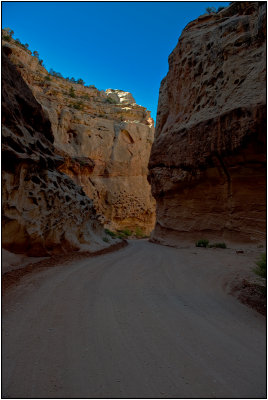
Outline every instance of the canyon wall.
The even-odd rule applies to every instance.
[[[222,240],[244,242],[260,242],[265,240],[266,224],[266,2],[236,2],[217,13],[203,15],[186,26],[174,50],[169,57],[169,70],[160,87],[155,136],[149,163],[149,178],[157,205],[156,225],[151,239],[159,243],[178,245],[204,238],[216,241]]]
[[[4,249],[16,253],[21,253],[33,256],[42,256],[54,253],[78,250],[96,250],[109,245],[102,240],[105,231],[98,219],[93,203],[88,197],[80,186],[76,185],[73,180],[59,170],[68,155],[58,152],[54,145],[54,139],[50,121],[16,68],[9,59],[12,50],[4,46],[2,54],[2,244]],[[81,167],[90,172],[93,167],[91,163],[83,163]]]
[[[139,229],[148,235],[153,228],[155,221],[155,201],[151,194],[151,189],[147,180],[148,170],[148,161],[154,137],[154,123],[149,112],[144,107],[137,105],[131,93],[109,89],[105,92],[97,89],[92,85],[88,86],[73,83],[65,79],[47,74],[47,70],[40,64],[37,57],[33,57],[30,52],[17,45],[13,40],[4,41],[4,46],[10,50],[9,58],[14,63],[50,121],[52,133],[54,140],[54,146],[58,153],[65,152],[64,161],[58,166],[58,170],[68,175],[74,183],[82,187],[87,196],[91,199],[102,223],[111,230],[127,228],[134,230]]]

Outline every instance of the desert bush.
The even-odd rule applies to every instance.
[[[86,83],[80,78],[75,82],[78,84],[84,85]]]
[[[195,245],[197,246],[195,247],[206,247],[204,248],[208,247],[209,243],[209,240],[205,239],[201,239],[197,241]]]
[[[8,35],[3,35],[3,39],[9,42],[11,41],[11,37]]]
[[[127,237],[132,235],[132,231],[129,230],[129,229],[126,229],[122,230],[117,231],[121,234],[125,235]]]
[[[33,56],[39,59],[39,53],[37,51],[33,51]]]
[[[47,77],[46,75],[44,79],[47,81],[51,81],[51,79],[49,75],[47,75]]]
[[[126,235],[121,232],[117,231],[116,235],[118,235],[116,237],[120,239],[125,239],[128,237]]]
[[[259,260],[256,262],[257,268],[254,269],[254,271],[255,273],[263,278],[266,278],[267,276],[266,258],[266,253],[262,253]]]
[[[72,86],[69,90],[69,96],[73,98],[77,97],[75,95],[75,93],[73,88]]]
[[[103,241],[107,243],[109,242],[109,239],[107,237],[103,237]]]
[[[147,237],[144,233],[142,229],[139,227],[137,227],[135,231],[135,236],[138,238],[143,238]]]
[[[113,104],[117,104],[116,100],[110,97],[106,97],[108,98],[105,100],[107,103]]]
[[[71,106],[75,109],[78,110],[83,110],[84,105],[83,104],[82,102],[76,102],[78,103],[75,103]]]
[[[214,248],[225,248],[223,249],[227,248],[226,244],[223,242],[219,242],[221,243],[216,243],[209,245],[209,247]]]
[[[116,233],[111,231],[112,230],[106,229],[105,228],[105,233],[113,238],[116,238],[117,237]]]
[[[61,73],[55,71],[51,68],[49,72],[49,74],[57,78],[59,78],[64,79]]]
[[[206,10],[209,14],[214,13],[216,13],[216,11],[215,7],[207,7]]]

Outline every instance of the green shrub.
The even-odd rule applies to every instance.
[[[108,229],[105,229],[105,233],[113,238],[116,238],[117,237],[116,233],[113,232]]]
[[[109,243],[109,239],[107,237],[103,237],[103,241],[107,243]]]
[[[117,238],[122,239],[127,239],[127,237],[124,233],[117,231]]]
[[[73,88],[72,86],[69,90],[69,96],[73,98],[77,97],[75,95],[75,93]]]
[[[263,278],[266,278],[267,269],[266,264],[266,253],[262,253],[259,260],[256,262],[257,268],[254,269],[254,271],[255,273]]]
[[[49,71],[49,74],[57,78],[59,78],[64,79],[64,78],[61,73],[55,71],[51,68]]]
[[[212,14],[210,13],[215,13],[216,11],[217,10],[213,7],[207,7],[206,9],[207,13]]]
[[[227,248],[226,244],[223,242],[221,243],[215,243],[208,246],[212,248],[214,247],[215,248],[225,248],[223,249]]]
[[[132,231],[129,230],[129,229],[125,229],[120,231],[121,232],[125,235],[127,236],[131,236],[132,235]]]
[[[112,104],[117,104],[116,100],[110,97],[107,97],[106,102]]]
[[[195,245],[197,246],[195,247],[206,247],[204,248],[208,247],[209,243],[209,240],[205,239],[201,239],[197,241]]]
[[[140,227],[137,227],[135,231],[135,236],[138,238],[143,238],[147,237],[144,233]]]
[[[73,108],[79,110],[83,110],[84,105],[83,104],[82,102],[76,102],[78,103],[74,103],[72,106]]]
[[[51,81],[51,79],[49,75],[47,75],[47,77],[46,75],[44,79],[47,81]]]
[[[9,42],[10,42],[11,38],[9,35],[4,35],[3,38],[5,40]]]

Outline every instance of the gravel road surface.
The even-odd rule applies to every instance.
[[[226,282],[234,275],[234,255],[227,249],[176,249],[141,241],[130,241],[129,246],[116,252],[74,262],[67,266],[59,266],[26,276],[5,294],[3,301],[2,326],[2,398],[218,398],[266,398],[266,322],[262,315],[240,303],[225,291]]]

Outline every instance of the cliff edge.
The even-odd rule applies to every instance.
[[[209,239],[252,242],[264,241],[266,228],[266,2],[235,2],[221,12],[203,15],[186,26],[176,47],[169,57],[169,72],[161,83],[157,115],[155,139],[152,149],[149,165],[149,178],[154,196],[157,202],[157,222],[151,239],[162,243],[178,245],[186,241],[194,241],[205,237]]]
[[[63,77],[58,73],[48,73],[38,58],[31,55],[30,51],[17,44],[12,38],[3,41],[3,46],[9,49],[9,58],[15,66],[39,103],[50,122],[56,151],[60,154],[64,151],[64,161],[58,169],[71,177],[74,183],[82,187],[87,196],[91,199],[102,223],[111,230],[128,228],[134,231],[138,228],[144,233],[149,234],[153,229],[155,222],[155,201],[151,193],[151,189],[147,179],[149,158],[154,136],[154,122],[147,109],[137,104],[131,93],[116,89],[99,90],[93,85],[86,86]]]

